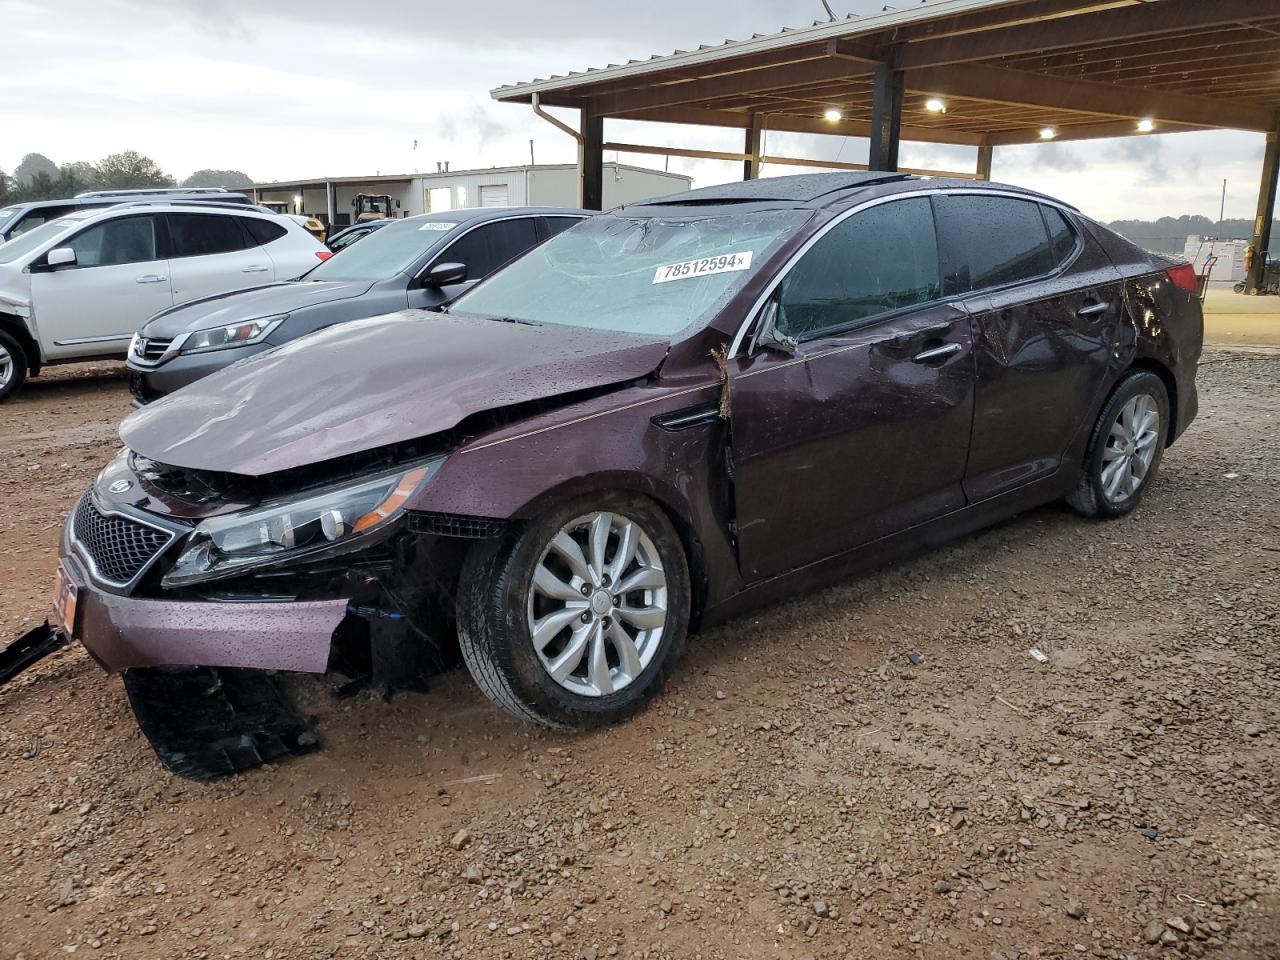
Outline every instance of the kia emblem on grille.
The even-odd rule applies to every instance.
[[[126,479],[120,479],[111,484],[109,488],[110,492],[117,494],[121,494],[126,492],[131,489],[133,485],[133,481]]]

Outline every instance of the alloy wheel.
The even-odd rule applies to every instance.
[[[599,697],[614,693],[633,683],[653,659],[661,643],[667,618],[668,582],[657,549],[638,523],[618,513],[598,512],[571,520],[551,539],[534,571],[527,608],[529,636],[544,669],[560,686],[580,696]]]
[[[0,343],[0,390],[7,387],[15,372],[15,366],[13,357],[4,346]]]
[[[1154,397],[1141,392],[1129,399],[1122,407],[1112,424],[1102,455],[1101,484],[1103,495],[1112,503],[1122,502],[1135,494],[1146,480],[1162,433],[1159,409]]]

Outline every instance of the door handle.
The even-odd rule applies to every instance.
[[[265,272],[269,270],[269,267],[265,265],[251,265],[242,269],[242,272],[248,273]]]
[[[1109,302],[1099,301],[1084,305],[1076,311],[1076,315],[1083,318],[1097,315],[1102,313],[1109,309],[1110,305]]]
[[[925,350],[915,355],[911,360],[916,363],[926,363],[943,358],[958,353],[963,349],[960,343],[952,342]]]
[[[144,275],[137,278],[135,282],[141,284],[158,283],[165,282],[169,279],[167,276],[153,275]]]

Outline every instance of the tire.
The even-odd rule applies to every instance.
[[[19,341],[6,331],[0,329],[0,403],[9,398],[19,390],[27,378],[29,361],[25,351]]]
[[[691,593],[687,561],[680,538],[665,513],[649,498],[608,490],[569,500],[499,538],[477,544],[463,563],[458,594],[458,634],[463,657],[478,686],[491,701],[515,717],[547,726],[586,727],[616,721],[634,713],[656,692],[683,654],[687,639]],[[631,558],[612,576],[623,548],[625,523],[633,524]],[[598,524],[607,526],[600,565],[591,546]],[[575,563],[567,560],[566,537],[580,548]],[[620,629],[631,645],[616,641]],[[535,624],[543,648],[535,646]],[[626,584],[645,584],[625,592]]]
[[[1082,516],[1104,519],[1122,516],[1135,508],[1158,469],[1169,428],[1169,401],[1164,382],[1153,373],[1137,370],[1125,376],[1110,395],[1093,429],[1085,458],[1084,471],[1078,486],[1066,500]],[[1151,422],[1152,411],[1157,419]]]

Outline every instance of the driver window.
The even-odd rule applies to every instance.
[[[75,251],[77,268],[147,262],[157,260],[154,220],[150,215],[109,220],[88,229],[68,241],[66,245]]]
[[[938,298],[940,289],[938,253],[930,200],[925,196],[879,204],[849,218],[824,235],[796,264],[779,286],[776,328],[783,335],[802,340],[836,328],[847,329],[878,316]]]

